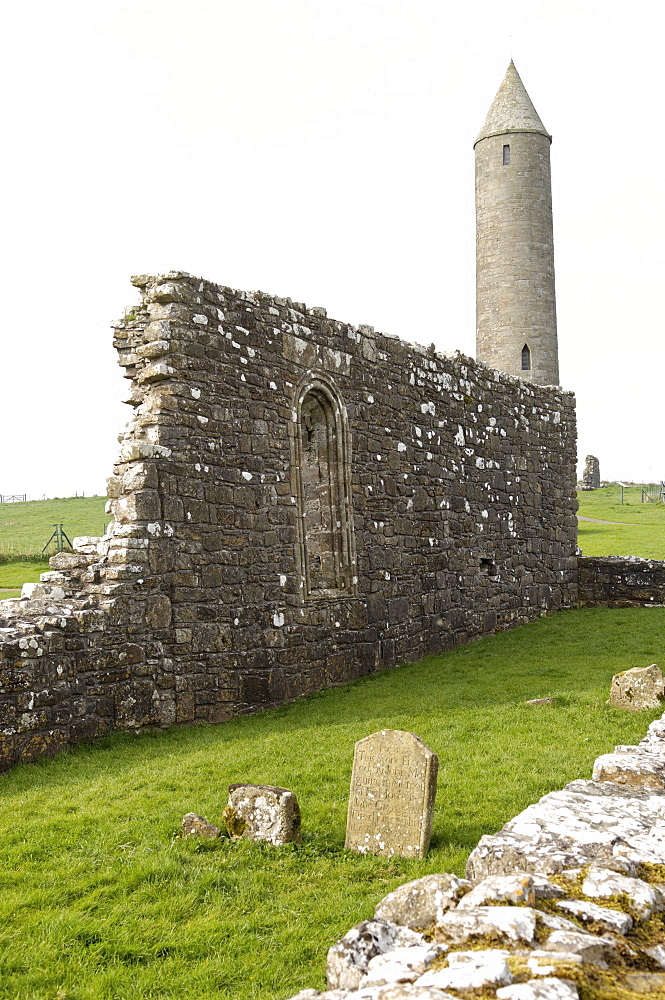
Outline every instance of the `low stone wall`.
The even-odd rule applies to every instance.
[[[626,557],[611,556],[607,557],[578,557],[578,574],[579,602],[588,605],[627,607],[638,605],[654,605],[665,604],[665,561],[652,560],[631,556]]]
[[[42,583],[24,585],[25,598],[0,601],[0,770],[59,752],[65,745],[90,740],[120,728],[140,728],[147,725],[168,725],[176,720],[173,665],[164,655],[165,630],[170,624],[170,605],[165,595],[138,588],[130,595],[114,594],[116,575],[123,571],[114,558],[118,541],[113,523],[106,538],[74,538],[75,552],[59,554],[51,559],[52,570],[42,575]]]
[[[432,874],[400,887],[377,904],[374,916],[354,928],[329,950],[327,966],[328,991],[302,990],[291,1000],[451,1000],[461,996],[519,1000],[605,1000],[609,997],[665,996],[665,888],[663,884],[665,857],[665,716],[651,724],[639,746],[622,746],[596,760],[592,780],[578,780],[546,796],[506,824],[499,833],[483,837],[468,859],[466,880],[450,874]]]

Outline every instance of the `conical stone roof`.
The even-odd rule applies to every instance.
[[[545,128],[524,86],[512,60],[511,60],[502,83],[489,110],[484,124],[474,144],[490,136],[519,132],[532,132],[542,134],[551,140],[551,137]]]

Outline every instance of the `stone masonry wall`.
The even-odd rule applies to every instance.
[[[635,556],[624,557],[613,556],[609,557],[579,557],[578,562],[579,584],[579,599],[583,604],[622,607],[665,604],[665,561],[643,559]]]
[[[275,704],[531,619],[576,601],[575,420],[572,394],[528,384],[457,354],[450,357],[326,318],[325,311],[260,293],[242,293],[173,271],[169,276],[135,278],[143,299],[116,328],[116,347],[130,383],[133,412],[108,489],[114,518],[103,540],[82,539],[73,555],[56,557],[52,572],[25,599],[0,603],[0,694],[7,745],[0,755],[3,766],[114,728],[224,719]]]

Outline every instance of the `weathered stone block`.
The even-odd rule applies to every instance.
[[[533,879],[527,874],[516,874],[503,876],[490,876],[479,883],[466,895],[461,899],[458,905],[460,909],[473,908],[491,903],[502,902],[531,906],[536,900],[536,893]]]
[[[633,925],[633,920],[628,914],[608,907],[603,907],[587,901],[577,900],[559,900],[556,905],[566,912],[571,913],[584,923],[594,924],[602,930],[624,935],[630,931]]]
[[[469,881],[450,874],[431,874],[400,886],[378,903],[375,909],[375,918],[389,921],[398,925],[422,930],[440,921],[445,912],[456,907],[464,895],[472,887]]]
[[[258,841],[264,840],[274,845],[279,845],[301,840],[301,818],[299,806],[295,794],[287,789],[275,786],[243,784],[229,785],[229,799],[223,815],[228,832],[232,838],[248,837]]]
[[[422,946],[426,943],[422,935],[382,920],[367,920],[353,928],[339,941],[328,950],[326,970],[328,989],[354,989],[360,985],[370,962],[375,957],[401,946]]]
[[[513,982],[507,961],[510,953],[504,949],[451,952],[448,958],[448,968],[428,971],[417,980],[418,985],[431,986],[459,991],[474,990],[505,985]]]
[[[602,755],[595,761],[593,771],[593,781],[605,781],[628,787],[648,789],[661,792],[665,790],[665,758],[642,752],[635,748],[636,752],[632,753],[621,752]]]
[[[568,979],[549,976],[540,979],[527,981],[523,983],[500,987],[496,993],[497,1000],[579,1000],[579,992],[574,982]],[[567,956],[573,958],[577,956]]]
[[[615,675],[612,679],[610,695],[608,702],[611,706],[637,711],[645,709],[658,707],[665,696],[665,679],[660,669],[655,663],[650,666],[643,668],[633,668]]]
[[[665,907],[665,899],[662,891],[641,879],[631,877],[606,869],[598,867],[591,867],[588,872],[582,884],[582,892],[587,896],[595,898],[605,898],[624,895],[629,898],[635,911],[642,920],[648,919],[655,910],[662,911]]]
[[[536,912],[528,907],[515,907],[498,905],[478,907],[474,909],[458,909],[445,912],[437,926],[438,940],[455,945],[464,944],[474,939],[490,936],[508,941],[530,943],[534,940],[536,929]]]
[[[366,973],[362,982],[363,989],[393,983],[402,983],[413,982],[421,976],[442,953],[440,946],[432,945],[397,946],[386,953],[377,955],[369,961]]]
[[[156,594],[149,597],[146,602],[145,617],[146,626],[151,629],[166,629],[170,624],[171,620],[172,608],[170,599],[165,594]]]

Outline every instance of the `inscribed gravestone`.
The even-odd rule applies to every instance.
[[[349,849],[386,856],[425,857],[430,842],[439,758],[414,734],[396,730],[383,730],[356,742],[355,747],[348,812],[345,846]]]

